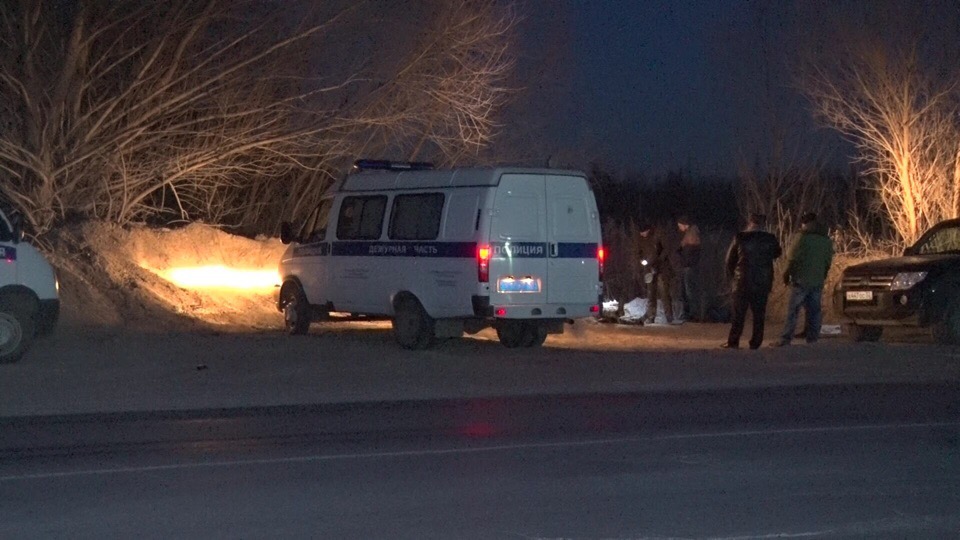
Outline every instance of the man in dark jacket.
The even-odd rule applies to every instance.
[[[699,265],[701,248],[700,231],[697,225],[685,215],[677,217],[677,228],[681,235],[680,243],[678,251],[682,291],[683,317],[685,321],[698,321],[703,319],[704,315],[700,312],[699,283]]]
[[[806,213],[801,218],[801,232],[793,238],[788,254],[787,267],[784,277],[784,283],[790,286],[791,290],[786,322],[780,339],[772,346],[784,346],[789,344],[796,328],[797,317],[802,306],[805,311],[806,319],[804,335],[808,343],[816,342],[819,337],[822,319],[821,297],[824,284],[832,262],[833,254],[832,242],[823,227],[819,225],[816,213]]]
[[[641,263],[641,272],[645,277],[644,281],[647,285],[647,311],[644,318],[644,322],[649,324],[655,321],[658,300],[662,301],[667,323],[673,323],[673,313],[672,298],[670,289],[674,275],[670,257],[671,253],[667,246],[667,241],[656,227],[647,223],[639,225],[639,233],[637,239],[637,247]]]
[[[733,323],[727,340],[721,347],[735,349],[739,347],[739,340],[743,332],[747,309],[751,309],[753,326],[751,338],[749,344],[751,349],[758,349],[763,341],[766,306],[773,281],[773,261],[782,254],[781,246],[775,236],[765,231],[766,219],[764,215],[751,213],[745,230],[737,234],[729,249],[726,260],[727,275],[733,275],[733,290],[732,294],[733,312]]]

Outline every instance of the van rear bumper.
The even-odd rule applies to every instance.
[[[483,318],[510,319],[572,319],[598,316],[598,304],[561,303],[551,304],[515,304],[491,305],[489,297],[476,295],[472,299],[474,315]]]

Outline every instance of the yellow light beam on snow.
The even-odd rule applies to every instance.
[[[158,274],[179,287],[186,289],[270,289],[280,282],[276,270],[251,269],[241,269],[231,268],[221,265],[211,265],[196,267],[178,267],[159,271]]]

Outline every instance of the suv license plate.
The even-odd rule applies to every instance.
[[[851,301],[873,301],[873,291],[846,291],[846,300]]]

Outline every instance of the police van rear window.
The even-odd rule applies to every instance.
[[[376,240],[381,236],[384,213],[386,205],[387,196],[353,196],[345,198],[341,204],[337,227],[337,238],[347,240]]]
[[[428,193],[426,194],[398,195],[394,199],[389,232],[389,238],[396,240],[436,240],[439,234],[444,200],[444,195],[440,193]]]

